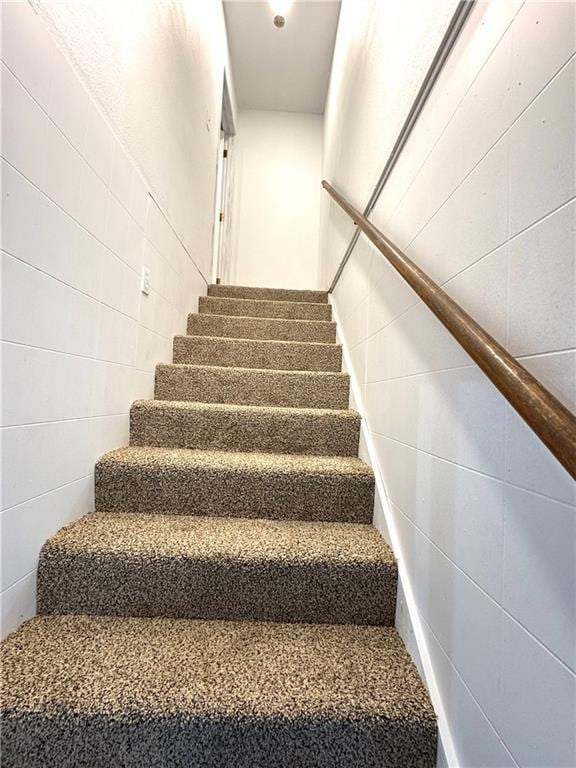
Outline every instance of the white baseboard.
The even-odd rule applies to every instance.
[[[337,340],[342,346],[344,367],[350,378],[350,405],[362,415],[359,456],[373,468],[375,479],[375,498],[374,525],[382,534],[392,548],[398,563],[399,591],[399,605],[397,609],[397,626],[409,651],[425,682],[438,720],[439,740],[439,750],[437,766],[449,768],[458,768],[458,759],[449,724],[440,694],[435,673],[409,575],[401,551],[400,540],[395,521],[388,499],[374,443],[365,418],[365,405],[360,386],[352,366],[351,358],[339,319],[338,310],[332,294],[329,299],[333,309],[333,318],[337,324]],[[399,626],[398,617],[399,611],[405,620],[401,622],[403,626]]]

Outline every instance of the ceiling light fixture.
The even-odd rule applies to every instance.
[[[273,23],[278,28],[284,28],[286,21],[285,16],[292,3],[292,0],[269,0],[274,16]]]

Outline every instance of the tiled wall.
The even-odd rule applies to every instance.
[[[132,399],[152,397],[155,363],[171,359],[172,334],[184,332],[186,316],[207,285],[152,196],[146,183],[41,20],[27,2],[3,4],[2,69],[2,453],[2,633],[6,634],[34,612],[36,567],[39,549],[46,538],[64,524],[93,508],[93,465],[101,453],[128,442],[128,413]],[[139,293],[142,264],[150,268],[152,287],[149,297]]]
[[[399,555],[410,581],[459,766],[557,766],[576,766],[574,730],[576,699],[576,496],[574,483],[466,354],[394,271],[362,237],[335,291],[334,298],[387,494],[389,525],[396,529]],[[576,5],[570,2],[482,3],[476,7],[373,214],[373,220],[572,410],[576,405],[575,119]],[[332,206],[324,236],[332,242],[323,263],[325,285],[333,275],[351,228]],[[409,632],[400,604],[400,627]],[[331,166],[338,186],[337,165]]]

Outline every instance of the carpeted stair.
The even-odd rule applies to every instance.
[[[374,488],[373,471],[357,457],[360,419],[348,406],[349,378],[341,370],[341,356],[326,292],[216,285],[199,302],[199,312],[188,317],[188,334],[174,339],[174,362],[156,367],[155,400],[134,402],[130,417],[130,446],[107,453],[97,463],[95,481],[96,511],[61,530],[42,547],[38,572],[38,617],[27,622],[2,644],[2,768],[70,767],[239,768],[421,768],[435,765],[436,723],[427,693],[394,627],[397,566],[388,545],[371,525]]]
[[[251,299],[245,299],[208,296],[199,298],[199,312],[204,313],[248,317],[262,317],[288,319],[303,320],[331,321],[331,305],[312,302],[305,302]]]
[[[346,374],[333,372],[291,371],[190,365],[184,364],[161,364],[156,367],[155,394],[156,399],[247,405],[279,406],[301,408],[347,409],[349,398],[349,380]]]
[[[355,411],[345,410],[242,405],[155,400],[134,402],[130,416],[130,444],[136,446],[151,446],[230,451],[346,456],[357,456],[361,418]]]
[[[393,628],[368,626],[174,620],[165,618],[126,618],[65,615],[32,619],[4,644],[4,671],[3,766],[70,766],[76,768],[112,768],[128,766],[250,768],[323,768],[371,766],[382,768],[413,768],[435,764],[435,722],[425,690],[398,636]]]
[[[274,288],[264,288],[244,286],[237,286],[217,284],[218,285],[210,285],[207,292],[209,297],[217,297],[247,299],[278,301],[289,301],[303,303],[318,303],[324,305],[328,305],[328,292],[324,291],[284,289]]]
[[[44,546],[40,562],[38,609],[41,614],[79,613],[186,618],[245,619],[268,621],[367,624],[393,624],[396,587],[396,566],[388,546],[371,526],[279,520],[218,518],[179,515],[162,517],[154,514],[100,514],[90,515],[63,529]]]
[[[203,336],[176,336],[173,345],[173,358],[175,363],[282,370],[339,371],[342,364],[341,347],[334,344],[310,342],[274,340],[218,338]]]
[[[103,456],[96,465],[95,486],[96,509],[114,512],[137,512],[161,514],[184,514],[369,523],[372,517],[374,483],[371,471],[365,463],[354,457],[212,451],[130,446],[118,449]]]
[[[294,320],[275,318],[267,318],[239,317],[211,314],[194,313],[189,315],[187,327],[188,334],[198,336],[227,337],[247,339],[272,339],[276,340],[330,343],[336,342],[336,325],[333,321]]]

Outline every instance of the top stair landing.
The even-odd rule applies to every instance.
[[[328,304],[328,291],[303,290],[268,288],[262,288],[254,287],[213,284],[208,286],[208,296],[214,297],[247,299],[281,301],[289,301],[301,303],[315,303]]]

